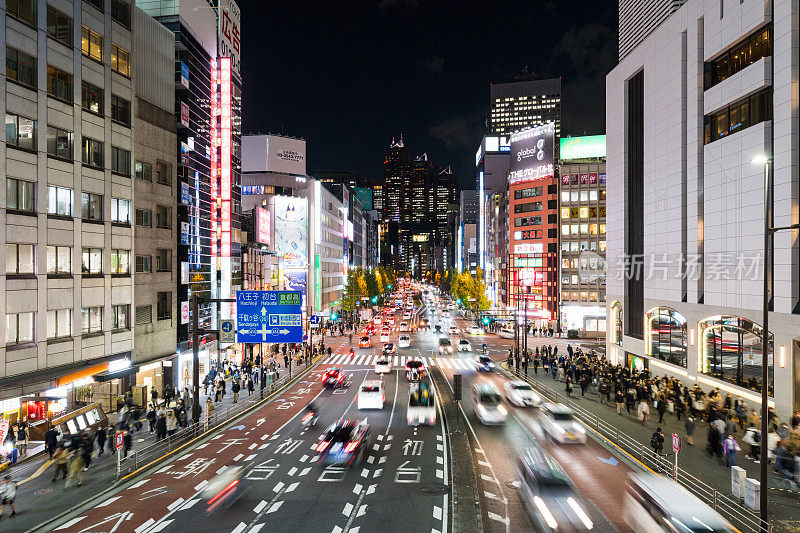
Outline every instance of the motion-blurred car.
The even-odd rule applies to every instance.
[[[403,332],[407,332],[410,331],[410,327],[408,323],[409,322],[401,322],[399,326],[399,331]]]
[[[436,421],[435,397],[432,388],[424,380],[417,383],[412,383],[409,388],[409,400],[407,412],[407,420],[409,425],[416,425],[423,424],[434,425]]]
[[[468,333],[474,335],[481,335],[485,334],[485,332],[482,327],[476,326],[472,326],[468,329]]]
[[[527,406],[531,406],[535,407],[541,404],[541,398],[528,383],[519,380],[507,381],[504,385],[504,393],[506,398],[511,404],[522,407]]]
[[[517,462],[518,492],[521,502],[538,531],[588,531],[593,529],[593,523],[582,506],[571,481],[558,463],[540,446],[534,445],[523,452]],[[633,531],[656,531],[655,529]]]
[[[582,424],[575,419],[573,412],[570,408],[562,404],[547,403],[542,405],[542,409],[541,426],[544,432],[553,440],[559,443],[586,443],[586,432]]]
[[[485,425],[492,424],[504,424],[509,413],[502,403],[502,399],[498,390],[491,384],[483,382],[479,382],[473,386],[472,395],[474,410],[479,421]]]
[[[449,334],[452,335],[457,335],[461,333],[461,332],[457,325],[454,324],[449,327]]]
[[[398,336],[398,347],[401,348],[406,348],[410,347],[411,343],[411,338],[409,334],[408,333],[404,333]]]
[[[412,317],[410,312],[405,312],[403,315],[403,320],[410,320]]]
[[[415,381],[422,380],[426,375],[426,371],[424,363],[419,359],[411,359],[407,361],[405,368],[406,374],[406,379],[409,381]]]
[[[357,400],[359,410],[364,409],[383,409],[385,398],[385,392],[383,382],[379,380],[367,380],[362,383],[359,389]]]
[[[395,326],[395,319],[394,315],[391,315],[388,320],[390,326]]]
[[[460,339],[457,346],[458,352],[471,352],[472,350],[472,346],[470,342],[468,340],[464,339]]]
[[[389,357],[382,356],[376,361],[374,370],[376,374],[383,374],[391,372],[391,361]]]
[[[324,387],[339,388],[344,384],[344,379],[345,379],[343,371],[339,368],[334,368],[329,369],[322,374],[321,380]]]
[[[362,336],[359,342],[359,348],[370,348],[372,345],[371,340],[369,336]]]
[[[206,505],[206,514],[212,514],[224,511],[226,509],[249,489],[252,481],[247,478],[255,463],[251,463],[241,464],[229,465],[221,472],[213,477],[203,489],[200,495],[201,499],[205,501]]]
[[[319,465],[343,465],[348,466],[354,463],[362,462],[370,445],[370,428],[365,419],[361,421],[349,420],[339,420],[328,428],[317,446],[316,450],[320,457]]]
[[[393,356],[397,354],[397,349],[394,343],[388,342],[383,345],[382,354],[382,355],[387,356]]]
[[[449,338],[444,337],[439,339],[438,344],[438,351],[440,355],[449,355],[453,353],[453,346]]]
[[[491,358],[485,355],[481,355],[476,358],[475,365],[477,370],[481,372],[493,372],[495,365]]]
[[[389,342],[390,340],[390,330],[385,328],[381,330],[380,337],[379,337],[381,342]]]

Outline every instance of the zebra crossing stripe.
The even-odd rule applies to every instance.
[[[398,356],[394,356],[393,361],[393,366],[396,367],[398,366],[399,362],[399,358]]]
[[[406,358],[405,356],[401,356],[401,366],[405,366],[406,364]]]

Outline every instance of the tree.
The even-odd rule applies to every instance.
[[[435,274],[434,280],[436,284],[436,285],[440,285],[442,278],[441,273],[437,270]]]
[[[357,273],[356,269],[351,269],[348,273],[346,283],[343,291],[342,306],[342,311],[351,312],[355,309],[355,299],[351,295],[358,292],[357,285]]]

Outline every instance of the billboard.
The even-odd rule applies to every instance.
[[[306,294],[307,278],[307,270],[283,270],[284,280],[284,287],[290,291],[298,291],[305,295]]]
[[[298,197],[274,196],[274,250],[283,260],[284,268],[291,269],[307,268],[308,260],[307,250],[308,234],[308,202],[306,198]]]
[[[240,58],[241,38],[240,31],[241,25],[240,21],[241,17],[241,12],[239,7],[234,0],[219,0],[219,7],[218,49],[220,57],[229,57],[231,60],[231,67],[233,72],[238,75],[240,74]]]
[[[595,135],[593,136],[588,136],[565,138],[560,138],[560,149],[559,156],[561,160],[606,158],[606,135]]]
[[[277,172],[298,175],[302,176],[306,174],[306,140],[274,135],[250,135],[242,137],[242,172]]]
[[[511,184],[548,178],[554,176],[554,143],[555,123],[548,123],[541,126],[527,129],[511,135],[511,158],[509,180]]]
[[[356,197],[358,198],[362,205],[363,210],[373,210],[373,193],[372,189],[368,188],[354,187],[354,192]]]
[[[271,216],[268,210],[260,206],[256,206],[254,209],[254,230],[256,242],[263,244],[270,245],[272,241],[271,236]]]

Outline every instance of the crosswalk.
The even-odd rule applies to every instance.
[[[475,362],[472,357],[466,355],[462,357],[457,356],[417,357],[411,357],[400,355],[396,355],[391,357],[393,367],[404,367],[408,360],[419,358],[429,367],[437,366],[444,369],[460,371],[472,371],[476,370]],[[345,369],[369,368],[374,367],[375,363],[383,356],[375,354],[357,354],[351,359],[348,353],[343,354],[334,354],[322,362],[324,364],[329,364],[343,367]]]

